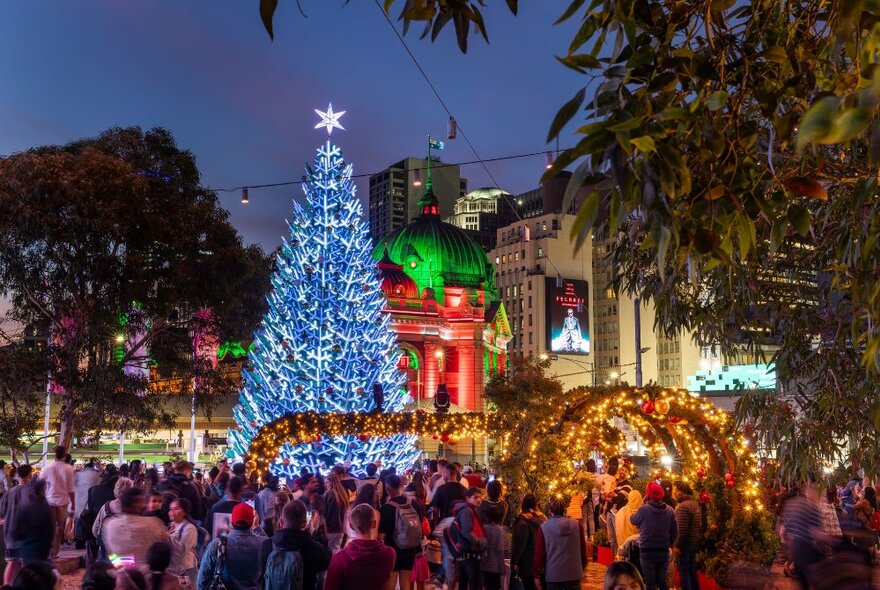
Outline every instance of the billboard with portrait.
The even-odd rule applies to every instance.
[[[555,278],[546,278],[546,313],[547,349],[553,353],[586,355],[590,353],[589,310],[588,281],[564,279],[559,287]]]

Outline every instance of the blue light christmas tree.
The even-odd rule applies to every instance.
[[[396,368],[399,355],[395,334],[389,329],[389,316],[381,312],[385,302],[371,253],[371,246],[352,178],[352,166],[344,162],[340,149],[329,140],[318,149],[313,168],[307,166],[304,185],[305,205],[294,202],[293,222],[288,222],[291,237],[283,243],[272,279],[273,290],[268,298],[269,310],[256,334],[234,415],[238,428],[230,432],[231,450],[242,457],[260,427],[286,414],[307,412],[336,413],[377,411],[372,390],[379,384],[384,391],[383,411],[401,411],[408,401],[404,375]],[[337,463],[349,461],[358,468],[378,459],[385,465],[408,467],[419,457],[414,436],[400,434],[389,438],[367,438],[358,432],[295,445],[284,445],[270,467],[277,476],[297,477],[301,468],[325,471]],[[331,105],[326,112],[316,111],[323,119],[316,127],[344,129]]]

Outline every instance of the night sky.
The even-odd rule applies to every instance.
[[[317,118],[313,111],[332,101],[335,110],[347,110],[341,121],[348,131],[332,134],[357,174],[377,171],[406,156],[424,156],[425,136],[430,133],[445,139],[447,116],[372,0],[300,0],[308,18],[301,17],[293,0],[281,0],[275,21],[276,42],[270,41],[259,20],[257,0],[91,0],[87,2],[48,1],[0,4],[0,154],[6,155],[38,145],[63,143],[116,126],[167,127],[181,146],[196,154],[205,185],[216,188],[297,180],[326,132],[313,130]],[[434,44],[417,38],[422,25],[415,23],[406,39],[482,157],[489,158],[544,150],[548,126],[557,109],[579,89],[583,79],[557,62],[552,56],[565,53],[578,22],[553,27],[569,0],[523,0],[517,17],[511,16],[502,0],[492,0],[484,12],[491,43],[472,35],[466,56],[458,52],[451,23]],[[291,196],[301,197],[300,187],[250,191],[251,204],[241,206],[239,192],[218,193],[246,242],[259,242],[266,250],[276,247],[285,231]],[[536,188],[544,163],[543,156],[488,165],[502,187],[514,193]],[[470,161],[475,157],[460,136],[441,155],[446,162]],[[462,172],[474,189],[491,183],[480,166],[467,166]],[[366,198],[366,182],[359,182],[359,196]],[[404,0],[391,7],[395,20]],[[571,143],[570,131],[561,142]]]

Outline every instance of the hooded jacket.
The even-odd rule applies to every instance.
[[[672,508],[662,502],[651,500],[641,506],[631,518],[631,523],[639,527],[640,531],[640,552],[667,550],[671,548],[677,537],[677,528],[675,514]]]
[[[354,539],[346,545],[344,549],[334,555],[330,561],[325,583],[324,590],[385,590],[394,566],[396,555],[394,549],[377,540],[370,540]]]
[[[307,531],[285,528],[277,531],[271,539],[267,539],[263,542],[260,553],[260,560],[261,566],[260,571],[264,571],[269,555],[276,546],[286,550],[300,551],[303,562],[303,590],[314,590],[316,583],[317,574],[327,570],[331,557],[331,552],[329,548],[316,542]]]
[[[524,577],[533,577],[534,573],[535,553],[535,547],[538,531],[541,525],[546,521],[546,517],[539,511],[529,511],[519,515],[513,524],[512,547],[511,566],[519,568],[520,574]]]
[[[633,535],[637,535],[639,531],[630,521],[631,518],[643,504],[643,499],[641,493],[635,490],[631,490],[628,495],[628,503],[618,511],[615,517],[615,530],[618,546],[622,547],[628,538]]]

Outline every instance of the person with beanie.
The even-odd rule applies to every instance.
[[[676,520],[674,510],[662,501],[665,495],[663,487],[655,482],[649,482],[645,491],[647,502],[641,506],[631,518],[631,523],[640,528],[639,543],[641,567],[648,590],[668,590],[667,575],[669,563],[669,553],[678,535]]]
[[[386,590],[396,559],[395,550],[377,539],[379,521],[377,513],[370,504],[361,504],[353,507],[349,513],[349,524],[355,536],[343,549],[332,557],[326,576],[324,590]]]
[[[212,587],[215,572],[219,571],[220,577],[226,588],[234,588],[247,589],[260,587],[261,566],[260,553],[261,547],[266,537],[253,531],[256,518],[255,510],[247,503],[238,503],[232,508],[231,517],[232,530],[228,534],[219,536],[210,542],[205,550],[200,566],[197,585],[199,590],[207,590]]]

